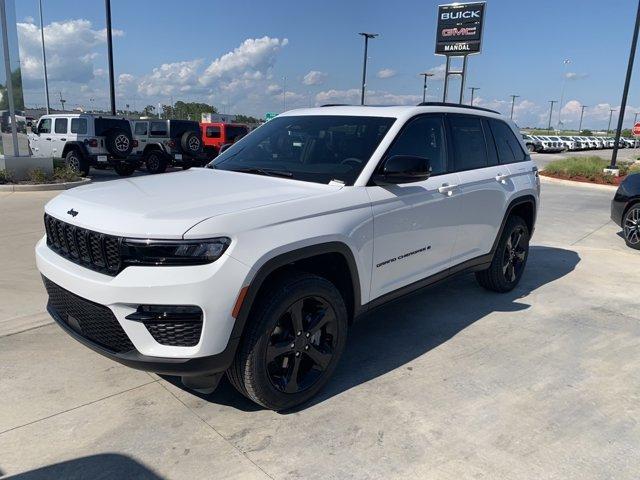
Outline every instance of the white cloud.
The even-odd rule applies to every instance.
[[[47,65],[49,80],[53,82],[60,81],[78,83],[86,83],[94,78],[94,61],[98,55],[96,49],[106,43],[106,33],[104,29],[94,29],[91,22],[85,18],[52,23],[44,27],[45,42],[47,54]],[[23,78],[27,87],[35,82],[41,82],[43,73],[41,50],[41,39],[40,28],[31,21],[17,23],[17,28]],[[114,30],[113,35],[117,37],[123,35],[122,30]]]
[[[589,74],[585,73],[568,72],[564,75],[566,79],[571,80],[577,80],[584,79],[588,77],[588,75]]]
[[[433,67],[427,70],[427,72],[433,74],[432,80],[443,80],[445,76],[446,68],[446,64],[443,63],[435,67]]]
[[[123,73],[118,76],[118,84],[122,86],[126,86],[134,82],[135,78],[133,75],[127,73]]]
[[[170,63],[163,64],[159,67],[154,68],[150,74],[142,78],[138,85],[138,93],[148,96],[169,95],[178,92],[185,92],[191,90],[198,85],[199,75],[199,69],[203,62],[200,58],[195,60]]]
[[[366,93],[366,103],[370,105],[411,105],[416,104],[421,101],[422,97],[417,95],[397,94],[385,91],[368,90]],[[341,90],[333,89],[320,92],[315,96],[316,104],[319,105],[330,103],[340,103],[355,104],[360,102],[361,89],[352,88],[354,89]]]
[[[383,79],[391,78],[395,76],[396,76],[397,72],[392,69],[386,68],[378,71],[376,75],[378,78]]]
[[[266,90],[267,94],[272,95],[282,93],[282,86],[277,84],[271,84],[267,86]]]
[[[288,44],[288,39],[273,38],[267,36],[257,39],[246,39],[240,46],[216,59],[206,68],[200,79],[201,85],[210,86],[217,81],[230,81],[239,79],[250,80],[260,80],[268,76],[275,63],[277,55],[281,48]]]
[[[328,75],[323,72],[315,70],[311,70],[303,77],[302,83],[306,85],[319,85],[323,83],[326,79]]]

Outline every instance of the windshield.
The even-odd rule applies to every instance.
[[[326,184],[335,179],[347,185],[352,185],[387,132],[395,119],[383,117],[339,116],[285,116],[275,118],[252,132],[219,155],[208,167],[218,169],[287,177],[300,180]]]

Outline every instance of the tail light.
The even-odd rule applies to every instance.
[[[98,147],[98,140],[94,138],[86,140],[87,145],[90,147],[94,148]]]
[[[138,140],[134,139],[133,142],[133,146],[134,148],[138,147]]]
[[[176,144],[174,140],[169,140],[167,144],[170,148],[175,148]]]

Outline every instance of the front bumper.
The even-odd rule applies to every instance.
[[[72,336],[97,352],[131,367],[159,373],[186,375],[196,375],[224,370],[233,357],[238,340],[233,331],[236,322],[231,313],[239,293],[250,272],[249,268],[228,255],[224,255],[214,263],[205,265],[173,267],[128,267],[114,277],[90,270],[67,260],[50,249],[43,238],[36,246],[36,260],[38,268],[42,275],[54,284],[80,298],[109,309],[135,348],[131,352],[116,353],[84,338],[73,330],[50,308],[51,315]],[[200,307],[203,313],[202,331],[198,343],[193,346],[171,346],[158,343],[147,329],[143,323],[125,318],[136,311],[138,305],[191,305]]]

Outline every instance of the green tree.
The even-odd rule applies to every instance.
[[[628,138],[633,137],[633,133],[631,129],[623,129],[621,133],[622,138],[623,137],[627,137]]]
[[[196,121],[200,121],[202,113],[217,113],[217,109],[215,106],[199,102],[190,102],[176,101],[172,110],[173,118],[193,120]]]
[[[591,130],[587,129],[583,129],[580,133],[581,136],[593,136],[593,134]]]
[[[240,114],[241,115],[236,115],[236,122],[250,124],[256,124],[261,123],[261,120],[257,118],[252,116],[248,116]]]
[[[151,105],[147,105],[143,110],[143,116],[145,116],[150,117],[155,115],[155,110],[156,110],[155,106]]]

